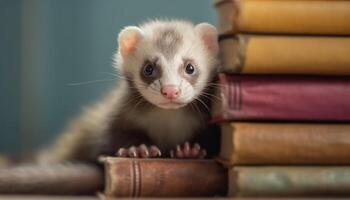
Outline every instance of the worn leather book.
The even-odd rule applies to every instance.
[[[220,45],[222,66],[224,71],[228,72],[250,74],[303,74],[326,75],[350,75],[350,37],[322,37],[292,36],[262,35],[227,35],[221,37],[219,44]]]
[[[143,159],[121,158],[108,157],[103,159],[105,166],[105,177],[106,175],[105,194],[108,197],[203,197],[222,196],[227,194],[227,170],[215,161],[211,160],[195,160],[161,159]]]
[[[232,165],[307,165],[312,164],[343,165],[350,164],[350,124],[317,124],[295,123],[233,123],[226,123],[222,124],[221,147],[220,157],[225,164]]]
[[[310,34],[341,35],[350,35],[350,1],[334,0],[327,1],[321,0],[285,0],[281,1],[271,0],[221,0],[219,1],[215,1],[215,7],[217,8],[219,19],[219,32],[224,33],[251,32],[256,33]]]
[[[213,116],[213,121],[267,121],[271,120],[276,121],[325,121],[350,122],[350,77],[321,77],[315,76],[311,77],[299,76],[278,76],[266,75],[262,76],[256,75],[235,75],[219,74],[221,89],[220,94],[221,102],[217,101],[213,106],[212,114]]]
[[[92,164],[76,163],[53,163],[49,164],[21,164],[17,166],[4,167],[0,167],[0,195],[8,194],[25,195],[23,194],[40,195],[93,195],[96,191],[100,191],[103,187],[103,170],[98,166]]]
[[[290,166],[268,167],[234,167],[229,170],[229,189],[228,196],[253,197],[299,197],[313,196],[317,197],[334,196],[350,196],[350,167],[312,166],[294,167]]]

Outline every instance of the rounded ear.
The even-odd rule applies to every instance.
[[[142,37],[142,33],[141,29],[135,26],[127,26],[120,32],[118,38],[119,50],[121,54],[123,57],[127,57],[128,56],[134,52],[139,42]]]
[[[195,26],[195,30],[196,32],[201,38],[204,44],[207,48],[209,50],[216,54],[217,54],[219,49],[218,44],[218,33],[216,29],[213,25],[206,23],[200,23]]]

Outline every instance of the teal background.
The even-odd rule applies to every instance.
[[[112,66],[112,56],[117,46],[116,40],[119,30],[127,25],[136,25],[148,19],[161,18],[174,18],[187,19],[196,23],[205,21],[215,24],[216,18],[211,0],[0,0],[0,141],[0,153],[25,155],[49,142],[61,132],[68,120],[77,115],[84,105],[88,105],[95,101],[116,83],[114,77],[107,73],[114,73]],[[94,80],[106,80],[95,83],[78,85],[69,84]]]

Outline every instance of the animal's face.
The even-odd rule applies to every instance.
[[[203,91],[208,82],[212,77],[213,72],[216,68],[217,44],[217,36],[215,28],[207,24],[203,24],[195,26],[188,23],[180,22],[155,22],[146,25],[140,28],[133,27],[124,29],[120,36],[119,59],[124,61],[120,63],[122,72],[132,81],[134,86],[148,102],[165,109],[176,109],[184,106],[195,100]],[[131,49],[131,53],[127,51],[123,52],[123,36],[125,41],[130,40],[130,35],[134,36],[133,41],[134,45],[126,44],[124,50]]]

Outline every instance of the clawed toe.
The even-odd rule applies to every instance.
[[[140,158],[154,158],[159,157],[161,156],[161,152],[159,148],[158,147],[153,145],[149,147],[148,147],[144,144],[139,145],[141,146],[135,147],[137,146],[132,146],[128,148],[121,148],[117,151],[116,156],[121,157]]]
[[[207,154],[205,149],[201,149],[200,145],[197,143],[196,143],[193,145],[192,146],[189,142],[185,142],[182,146],[178,145],[177,145],[175,150],[171,150],[170,152],[170,156],[173,158],[183,158],[188,159],[193,158],[191,159],[197,158],[202,159],[200,158],[205,158],[206,154]]]

